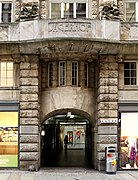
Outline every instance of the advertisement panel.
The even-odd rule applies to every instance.
[[[18,112],[0,112],[0,167],[18,167]]]

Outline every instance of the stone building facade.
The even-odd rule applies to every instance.
[[[137,82],[129,83],[125,79],[124,62],[137,64],[138,56],[138,50],[137,39],[138,41],[137,23],[130,23],[125,21],[126,18],[125,9],[127,1],[119,0],[112,1],[96,0],[72,0],[70,6],[77,7],[77,4],[84,4],[85,18],[77,18],[78,13],[77,8],[72,18],[64,18],[65,13],[62,4],[68,1],[40,0],[11,0],[11,2],[1,1],[3,9],[1,9],[2,17],[0,27],[0,69],[2,73],[2,63],[6,63],[6,71],[9,63],[13,63],[13,68],[12,85],[4,84],[3,80],[8,79],[8,75],[0,75],[0,112],[18,112],[18,151],[17,155],[18,163],[17,167],[21,169],[28,169],[32,167],[37,170],[41,167],[41,135],[43,123],[49,118],[60,114],[66,114],[69,112],[86,118],[89,122],[92,139],[91,148],[92,167],[101,171],[105,169],[105,147],[111,146],[115,146],[118,164],[118,169],[122,168],[121,159],[120,127],[119,123],[121,112],[137,112],[138,101]],[[55,8],[52,12],[52,3],[61,4],[61,18],[52,18]],[[60,83],[59,67],[66,65],[65,79]],[[73,85],[72,74],[72,66],[77,66],[77,70],[76,80]],[[4,17],[4,6],[7,2],[9,10],[6,5],[5,7],[8,16]],[[128,79],[137,79],[135,72],[132,76],[128,75]],[[130,68],[130,71],[135,70],[137,68]],[[10,20],[5,18],[10,16]]]

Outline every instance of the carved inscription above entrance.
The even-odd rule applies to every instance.
[[[63,22],[65,23],[61,22],[50,22],[48,25],[49,30],[48,28],[49,33],[55,33],[53,32],[60,33],[62,32],[67,33],[71,32],[74,33],[72,32],[83,33],[90,32],[91,28],[91,23],[84,23],[80,22],[82,23],[77,22],[73,23],[69,22]]]

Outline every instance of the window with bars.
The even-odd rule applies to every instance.
[[[127,85],[136,85],[136,62],[125,62],[124,65],[124,84]]]
[[[78,84],[78,63],[76,62],[72,62],[72,84],[73,86],[77,86]]]
[[[61,86],[65,86],[66,84],[66,63],[64,62],[59,62],[59,85]]]
[[[6,87],[13,86],[13,62],[0,62],[0,86]]]
[[[3,23],[7,23],[11,22],[11,16],[12,12],[11,14],[12,10],[12,3],[6,2],[4,3],[3,1],[1,4],[1,22]]]

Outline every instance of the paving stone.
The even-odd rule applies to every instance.
[[[16,173],[12,172],[14,173],[11,173],[10,178],[9,176],[8,180],[20,180],[21,175],[22,174],[18,172]]]

